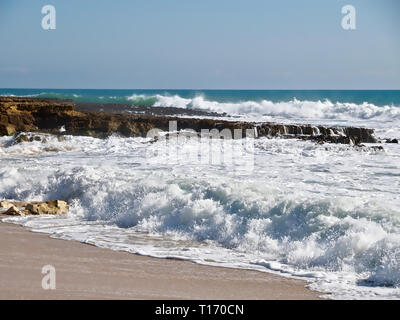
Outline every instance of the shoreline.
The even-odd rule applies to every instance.
[[[323,294],[306,288],[307,281],[288,278],[270,273],[257,271],[200,265],[190,261],[156,258],[102,248],[74,241],[55,239],[46,234],[36,233],[22,226],[0,221],[0,287],[0,300],[19,299],[44,299],[48,300],[69,299],[110,299],[197,300],[215,299],[238,300],[256,299],[267,300],[317,300]],[[41,286],[43,275],[41,271],[44,265],[53,265],[56,270],[56,290],[44,290]]]

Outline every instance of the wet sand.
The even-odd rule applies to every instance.
[[[199,265],[191,262],[168,259],[160,259],[104,249],[74,241],[52,239],[48,235],[31,232],[22,226],[0,222],[0,299],[308,299],[317,299],[320,294],[306,288],[306,282],[261,272]],[[42,289],[42,268],[46,265],[53,265],[56,270],[56,290],[46,290]]]

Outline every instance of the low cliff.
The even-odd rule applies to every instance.
[[[128,137],[146,136],[149,131],[156,128],[165,131],[169,131],[170,121],[177,121],[177,130],[190,129],[199,132],[203,129],[209,130],[216,129],[220,130],[227,129],[232,132],[236,129],[253,129],[256,137],[266,136],[271,137],[280,136],[290,138],[298,138],[323,142],[356,144],[376,142],[373,129],[348,127],[334,127],[303,125],[286,125],[274,123],[257,123],[203,119],[142,115],[135,115],[111,113],[82,111],[77,111],[72,103],[59,100],[15,97],[0,97],[0,135],[11,135],[18,132],[40,132],[56,134],[87,135],[98,137],[106,137],[115,133]]]

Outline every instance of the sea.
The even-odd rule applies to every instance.
[[[106,103],[189,109],[223,113],[225,120],[343,126],[355,126],[375,129],[375,136],[382,141],[383,150],[339,144],[319,144],[304,140],[264,137],[240,139],[213,139],[205,141],[198,137],[182,136],[176,139],[126,138],[114,135],[104,139],[82,136],[65,136],[65,141],[44,133],[45,141],[14,143],[14,137],[0,137],[0,199],[25,201],[66,200],[70,205],[70,213],[61,216],[13,217],[5,220],[23,225],[34,231],[48,234],[54,238],[79,241],[101,247],[154,257],[183,259],[207,265],[256,270],[308,281],[309,287],[332,299],[400,299],[400,144],[384,143],[385,139],[400,139],[400,90],[366,91],[340,90],[154,90],[24,89],[0,89],[0,96],[21,96],[68,99],[80,102]]]

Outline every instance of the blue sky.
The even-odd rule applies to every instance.
[[[83,0],[0,0],[0,87],[43,88],[82,88],[241,89],[400,89],[400,0],[276,0],[272,1],[262,0],[157,0]],[[356,8],[357,30],[344,31],[341,26],[341,8],[349,3]],[[41,7],[51,3],[56,9],[57,29],[44,31],[41,27]]]

